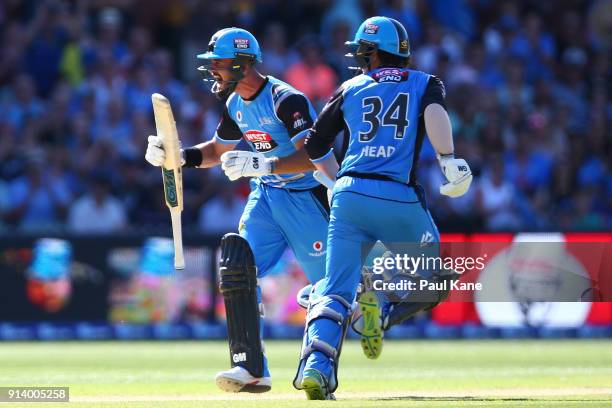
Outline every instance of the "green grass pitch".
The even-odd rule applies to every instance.
[[[275,408],[317,406],[354,407],[502,407],[511,406],[544,407],[612,407],[612,340],[533,341],[391,341],[387,342],[380,360],[370,361],[364,357],[357,342],[347,341],[343,350],[340,371],[340,387],[336,394],[338,401],[306,402],[304,393],[293,389],[291,382],[295,373],[300,342],[272,341],[266,342],[273,378],[273,390],[265,394],[226,394],[216,388],[213,379],[217,371],[228,368],[229,362],[227,346],[224,342],[121,342],[0,343],[0,386],[19,385],[25,386],[44,385],[70,386],[71,403],[7,403],[0,406],[63,407],[270,407]]]

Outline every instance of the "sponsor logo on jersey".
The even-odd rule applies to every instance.
[[[275,148],[279,145],[274,141],[269,133],[257,130],[249,130],[244,134],[246,139],[254,145],[255,149],[259,152],[266,152]]]
[[[235,39],[234,40],[234,48],[241,49],[248,49],[249,47],[249,39],[237,38]]]
[[[238,121],[242,121],[242,113],[239,109],[236,113],[236,118]]]
[[[383,69],[374,73],[372,77],[379,83],[384,82],[402,82],[407,80],[409,75],[408,71],[392,68],[387,69]]]
[[[260,120],[260,125],[262,126],[269,125],[273,124],[273,122],[271,118],[267,117],[261,117]]]
[[[364,28],[364,33],[369,34],[375,34],[378,32],[379,28],[379,26],[374,24],[367,24]]]
[[[304,127],[306,125],[306,121],[302,116],[300,112],[295,112],[293,115],[293,119],[294,121],[293,126],[294,130]]]
[[[323,242],[321,241],[315,241],[312,246],[315,252],[309,252],[308,255],[312,257],[319,257],[323,256],[327,253],[326,252],[323,248]]]

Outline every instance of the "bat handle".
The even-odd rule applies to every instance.
[[[181,217],[181,210],[178,208],[174,208],[170,210],[171,214],[171,217],[173,236],[175,254],[174,263],[175,269],[180,270],[185,269],[185,262],[184,258],[182,238]]]

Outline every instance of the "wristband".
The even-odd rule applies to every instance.
[[[202,164],[203,160],[203,156],[201,150],[195,147],[191,147],[183,150],[184,154],[185,164],[182,166],[191,168],[198,167]]]

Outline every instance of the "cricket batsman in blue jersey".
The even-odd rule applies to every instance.
[[[221,240],[220,291],[224,298],[226,310],[231,369],[216,375],[216,384],[227,392],[265,392],[271,389],[271,379],[261,340],[261,294],[257,283],[279,260],[286,248],[290,247],[309,281],[314,283],[324,277],[327,229],[329,209],[325,188],[312,177],[314,168],[302,146],[316,116],[314,109],[306,96],[289,85],[271,76],[263,76],[255,66],[262,61],[261,50],[255,37],[247,31],[239,28],[226,28],[215,33],[209,42],[207,51],[196,57],[203,62],[198,69],[207,81],[214,82],[211,89],[224,103],[222,118],[212,140],[182,150],[184,167],[208,168],[220,164],[231,181],[243,177],[251,177],[251,191],[240,221],[239,234],[229,233]],[[163,165],[165,156],[160,137],[150,136],[146,156],[147,161],[156,166]],[[243,137],[248,143],[253,151],[233,151]]]
[[[306,139],[305,149],[317,169],[334,182],[327,242],[326,275],[310,292],[306,326],[298,371],[293,386],[305,390],[308,399],[331,399],[338,384],[337,371],[341,347],[353,309],[365,254],[377,240],[392,250],[394,243],[415,243],[436,248],[439,241],[438,230],[428,210],[423,191],[416,178],[420,147],[426,133],[435,150],[447,183],[440,187],[440,193],[452,197],[464,195],[473,179],[467,161],[455,157],[450,120],[445,108],[445,91],[442,81],[435,76],[409,68],[410,48],[406,30],[399,21],[384,17],[372,17],[362,23],[352,41],[348,42],[361,74],[343,83],[323,109]],[[365,319],[362,337],[371,341],[362,342],[365,352],[374,358],[379,354],[384,330],[421,310],[433,307],[448,294],[443,293],[427,302],[391,304],[372,293],[366,293],[357,300]],[[331,148],[335,137],[342,130],[348,139],[346,153],[339,167]],[[425,271],[421,277],[435,279],[438,272],[431,271],[428,277]]]

